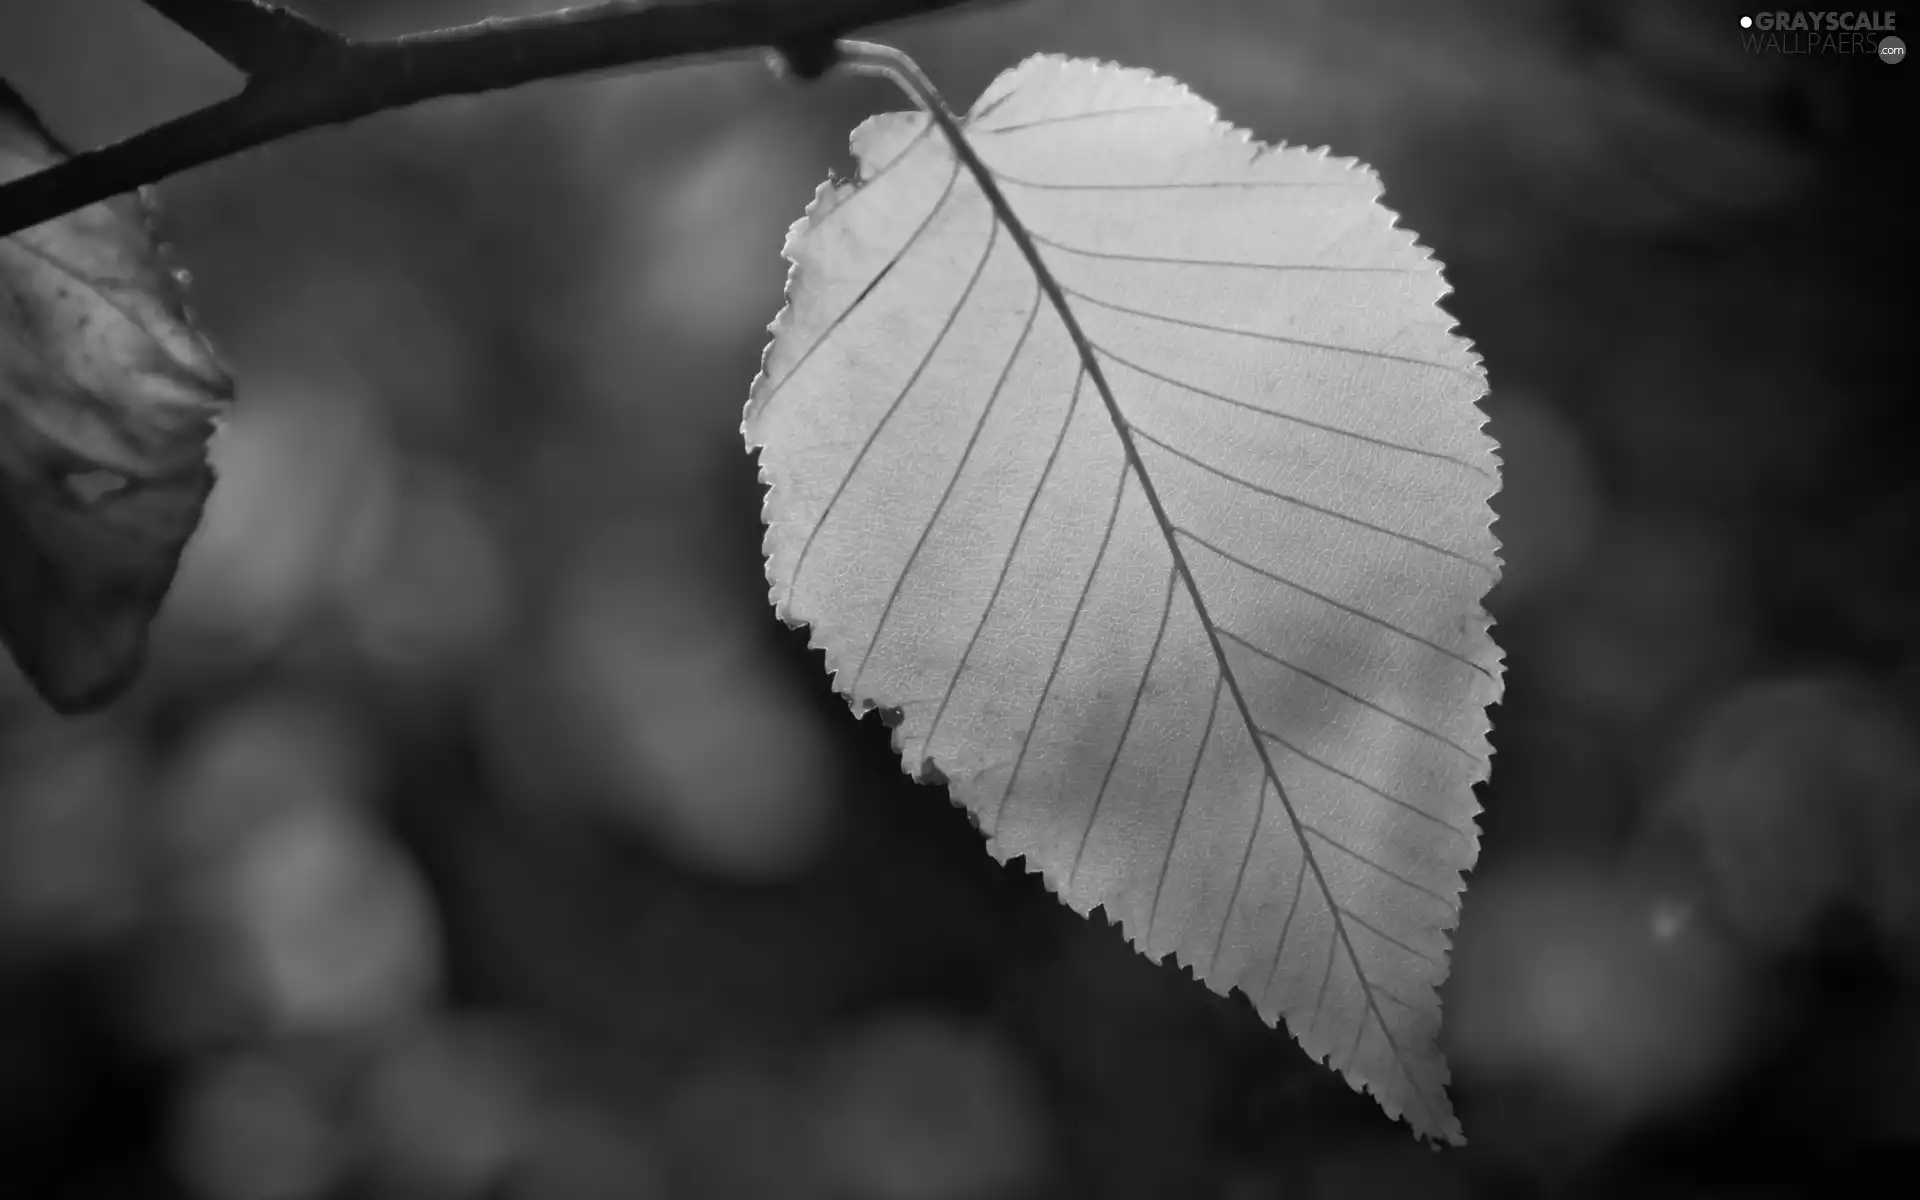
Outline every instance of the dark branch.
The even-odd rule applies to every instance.
[[[298,62],[339,47],[344,39],[297,14],[263,0],[144,0],[145,4],[187,32],[244,73],[254,76],[292,69]]]
[[[289,40],[320,32],[325,45],[281,58],[282,67],[254,72],[238,95],[106,147],[84,152],[45,170],[0,186],[0,237],[189,169],[300,132],[443,96],[470,94],[587,72],[732,52],[813,45],[861,28],[935,11],[997,0],[610,0],[601,4],[368,42],[339,38],[299,21],[308,33],[289,33]],[[296,26],[267,24],[279,10],[234,0],[148,0],[197,36],[251,46],[236,52],[262,62],[275,28],[288,32]],[[245,8],[268,16],[243,38],[236,25],[216,34],[214,12],[225,9],[230,16]]]

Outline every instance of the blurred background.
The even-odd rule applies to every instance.
[[[214,454],[222,478],[161,623],[146,681],[109,714],[59,722],[0,663],[0,1195],[11,1198],[984,1200],[1065,1197],[1764,1197],[1848,1193],[1867,1172],[1920,1164],[1920,484],[1896,410],[1909,404],[1914,193],[1901,190],[1920,65],[1743,53],[1734,6],[1666,0],[1031,0],[889,31],[963,109],[994,74],[1035,50],[1106,57],[1176,75],[1261,138],[1332,147],[1381,169],[1389,202],[1449,266],[1450,307],[1490,364],[1506,576],[1489,601],[1510,670],[1445,1012],[1466,1150],[1432,1154],[1250,1012],[1067,912],[1020,870],[996,867],[944,793],[907,782],[877,721],[854,722],[799,634],[772,618],[759,565],[758,488],[737,424],[783,283],[782,238],[865,114],[906,106],[873,80],[783,84],[754,57],[439,102],[275,145],[166,183],[167,228],[242,399]],[[0,0],[0,69],[70,142],[120,137],[230,92],[237,77],[134,0]],[[315,0],[300,7],[346,33],[383,34],[550,7],[546,0]]]

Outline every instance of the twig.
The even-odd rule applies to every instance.
[[[611,0],[595,5],[367,42],[341,37],[274,5],[248,0],[146,0],[155,8],[249,75],[241,93],[106,147],[87,151],[34,174],[0,185],[0,237],[192,168],[303,131],[443,96],[470,94],[597,70],[761,48],[816,47],[852,30],[949,8],[1000,0]]]
[[[145,0],[145,4],[202,42],[242,72],[254,76],[287,70],[304,58],[339,46],[344,39],[299,15],[277,5],[256,0]]]

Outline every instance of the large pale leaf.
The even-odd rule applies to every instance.
[[[196,527],[213,478],[205,454],[214,419],[231,399],[232,383],[186,316],[182,285],[153,233],[147,198],[130,193],[0,239],[0,638],[45,698],[63,712],[95,707],[112,699],[134,679],[144,658],[149,623],[167,592],[182,548]],[[36,171],[65,159],[66,151],[11,89],[0,83],[0,182]]]
[[[1498,573],[1488,500],[1498,464],[1475,402],[1485,389],[1477,359],[1436,304],[1445,291],[1437,265],[1379,202],[1378,178],[1354,161],[1252,143],[1179,84],[1136,70],[1040,56],[1000,76],[961,123],[1058,286],[1057,304],[965,166],[923,113],[882,115],[854,133],[859,180],[823,185],[789,238],[790,294],[745,415],[745,439],[760,450],[772,601],[786,620],[809,623],[839,687],[858,706],[895,710],[903,763],[922,779],[946,781],[1002,861],[1021,856],[1077,912],[1102,906],[1141,951],[1187,965],[1215,989],[1242,988],[1261,1012],[1427,1137],[1459,1140],[1436,1039],[1448,936],[1477,842],[1472,784],[1488,774],[1486,706],[1500,694],[1500,660],[1479,602]]]

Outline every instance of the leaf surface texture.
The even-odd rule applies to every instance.
[[[772,602],[787,621],[805,624],[855,708],[893,709],[904,766],[923,780],[945,780],[1003,862],[1020,856],[1077,912],[1101,907],[1150,958],[1173,956],[1216,990],[1243,989],[1258,1010],[1428,1138],[1460,1140],[1437,1038],[1449,936],[1478,842],[1472,784],[1488,775],[1487,706],[1500,695],[1501,662],[1480,603],[1499,571],[1489,506],[1499,467],[1478,406],[1484,372],[1437,302],[1446,292],[1438,266],[1380,203],[1378,177],[1354,161],[1251,141],[1180,84],[1137,70],[1042,55],[1001,75],[960,122],[1057,287],[1057,304],[986,195],[924,113],[876,116],[853,134],[858,179],[824,184],[788,237],[789,290],[743,423],[748,446],[760,449]]]
[[[186,316],[183,279],[166,262],[145,196],[132,194],[95,204],[0,240],[0,637],[41,694],[57,709],[74,712],[108,703],[133,681],[144,659],[148,628],[174,577],[180,551],[197,526],[213,477],[205,456],[215,419],[232,400],[232,382]],[[68,157],[21,98],[0,83],[0,182],[31,173]]]

